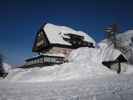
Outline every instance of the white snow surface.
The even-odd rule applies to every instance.
[[[9,72],[12,68],[11,65],[7,64],[8,63],[3,63],[3,65],[5,72]]]
[[[92,43],[95,45],[95,40],[86,33],[81,31],[77,31],[71,28],[64,26],[60,26],[49,23],[48,23],[43,27],[45,28],[43,28],[50,42],[51,43],[67,45],[71,45],[71,44],[64,40],[63,37],[65,37],[64,33],[65,34],[70,33],[82,36],[84,36],[84,40]]]
[[[104,66],[103,66],[101,62],[106,60],[106,61],[110,60],[114,60],[122,53],[117,50],[116,50],[111,47],[106,45],[106,43],[102,42],[104,43],[100,43],[99,46],[101,48],[90,48],[86,47],[80,48],[76,50],[73,50],[68,58],[69,59],[69,63],[63,63],[65,64],[51,66],[40,68],[22,69],[16,69],[10,72],[6,79],[4,80],[8,80],[14,82],[41,82],[58,81],[68,80],[79,79],[89,78],[92,79],[98,77],[108,76],[116,74],[116,72],[112,71]]]
[[[46,67],[41,68],[37,68],[25,69],[17,68],[10,71],[9,74],[6,79],[0,80],[0,100],[132,100],[133,96],[133,66],[132,68],[129,64],[127,71],[119,74],[116,74],[116,72],[110,70],[104,66],[99,62],[108,57],[111,55],[105,56],[102,55],[101,49],[105,50],[105,51],[110,49],[106,49],[108,48],[112,49],[106,45],[107,44],[103,42],[99,44],[99,48],[80,48],[72,52],[70,56],[69,57],[69,61],[71,62],[65,64]],[[113,56],[115,57],[111,57],[109,58],[114,59],[117,57]],[[119,55],[118,51],[116,51],[116,55],[118,53]]]
[[[132,66],[129,73],[113,74],[110,76],[106,75],[108,76],[98,77],[88,78],[84,79],[59,81],[58,82],[54,81],[50,82],[26,83],[20,83],[5,81],[0,81],[0,100],[132,100],[133,96],[133,71]],[[131,71],[132,68],[132,73]]]
[[[120,54],[122,54],[120,52],[112,48],[111,46],[107,45],[106,41],[102,41],[102,42],[98,44],[99,48],[88,48],[86,47],[75,50],[70,54],[69,59],[69,63],[67,63],[59,65],[50,66],[41,68],[37,68],[25,69],[18,68],[11,70],[6,78],[0,80],[0,100],[132,100],[133,96],[133,66],[128,64],[128,68],[126,72],[123,72],[119,74],[111,70],[110,70],[101,64],[101,61],[106,60],[114,60]]]
[[[127,59],[125,55],[121,52],[113,47],[112,43],[108,43],[110,42],[108,41],[106,39],[104,40],[99,43],[98,44],[99,49],[100,53],[98,53],[102,55],[99,56],[98,54],[98,57],[102,57],[102,61],[112,61],[116,59],[119,55],[122,55]],[[99,59],[98,58],[98,60],[99,60]]]
[[[131,42],[131,38],[133,38],[133,30],[127,30],[129,31],[125,31],[124,33],[118,35],[118,38],[121,38],[121,41],[125,44],[125,46],[129,45]],[[125,42],[123,42],[123,41],[124,41]]]
[[[65,55],[61,53],[55,53],[57,54],[51,53],[41,53],[41,55],[54,56],[55,56],[59,57],[57,56],[61,57],[65,57]]]

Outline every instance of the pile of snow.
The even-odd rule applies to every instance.
[[[120,57],[118,56],[123,55],[123,56],[125,55],[118,50],[113,48],[113,45],[109,45],[107,40],[104,40],[98,44],[98,48],[88,48],[86,47],[77,49],[77,50],[72,51],[72,52],[69,57],[69,61],[76,61],[78,62],[83,61],[87,61],[87,62],[89,61],[91,63],[95,63],[99,65],[102,63],[100,62],[107,61],[113,61],[117,59],[117,57]]]
[[[41,68],[38,67],[29,69],[16,69],[12,70],[6,78],[5,80],[16,82],[42,82],[57,81],[70,80],[85,79],[87,78],[92,79],[102,77],[107,77],[111,75],[116,75],[116,72],[109,69],[103,65],[102,64],[103,61],[112,61],[116,59],[119,55],[123,55],[124,56],[119,50],[114,49],[112,44],[108,43],[108,42],[106,39],[98,44],[98,48],[93,48],[83,47],[72,51],[69,57],[68,58],[69,61],[70,62],[59,65],[49,66]],[[47,27],[59,27],[50,24],[46,24]],[[126,70],[129,71],[125,73],[132,73],[132,70]],[[64,29],[65,31],[65,27],[60,27]],[[55,28],[56,29],[58,30],[58,28]],[[50,28],[53,29],[55,29],[54,28]],[[43,28],[46,29],[48,28]],[[130,65],[129,67],[131,67]]]
[[[117,49],[116,50],[110,42],[109,44],[109,41],[105,39],[106,40],[104,40],[99,43],[98,44],[99,49],[97,50],[99,50],[98,54],[99,52],[98,57],[102,57],[100,61],[115,61],[113,60],[117,59],[118,56],[122,55],[127,59],[124,54]],[[98,58],[98,60],[99,60],[99,59]]]
[[[77,31],[71,28],[64,26],[59,26],[49,23],[47,23],[44,27],[43,29],[46,35],[47,35],[47,39],[48,38],[50,43],[52,43],[57,44],[55,43],[60,44],[67,45],[71,45],[71,44],[63,39],[63,37],[65,37],[64,33],[65,34],[69,34],[68,33],[79,35],[84,37],[84,40],[92,43],[95,45],[95,40],[92,38],[86,33],[81,31]]]
[[[102,65],[101,61],[103,61],[103,59],[111,58],[109,59],[115,59],[117,53],[116,51],[116,54],[108,55],[104,56],[104,52],[101,52],[101,50],[96,48],[91,48],[83,47],[85,48],[80,48],[76,50],[75,50],[70,54],[69,59],[69,63],[65,63],[61,65],[57,65],[46,67],[40,68],[22,69],[16,69],[9,73],[9,74],[6,79],[7,80],[13,81],[16,82],[40,82],[57,81],[67,80],[80,79],[88,78],[92,79],[100,77],[105,77],[111,75],[116,75],[116,72],[114,72]],[[113,55],[115,56],[113,57],[112,55]]]
[[[7,71],[7,73],[12,69],[11,65],[7,64],[8,63],[3,63],[3,67],[6,73]]]
[[[23,70],[19,69],[14,71],[10,73],[9,74],[5,80],[11,81],[14,82],[39,82],[58,81],[78,79],[90,78],[91,79],[99,77],[104,77],[102,76],[114,74],[114,72],[112,72],[108,69],[106,67],[104,68],[103,66],[99,66],[95,64],[91,64],[89,63],[85,64],[81,63],[83,64],[77,63],[67,63],[69,64],[64,64],[60,66],[56,65],[51,67],[37,68],[30,69],[26,70]]]

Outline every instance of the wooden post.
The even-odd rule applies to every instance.
[[[115,24],[113,24],[112,27],[113,36],[113,40],[114,48],[117,48],[116,40],[117,42],[116,36],[118,29],[117,30],[117,25]]]
[[[113,25],[109,25],[111,26],[106,28],[106,29],[103,30],[107,33],[107,37],[113,44],[115,49],[117,46],[117,42],[116,44],[117,39],[116,38],[116,34],[118,30],[117,25],[116,24],[111,24]]]
[[[119,74],[121,71],[121,64],[119,60],[118,65],[118,69],[117,73]]]

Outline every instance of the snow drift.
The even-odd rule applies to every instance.
[[[113,48],[113,45],[109,44],[107,40],[103,40],[102,42],[98,43],[98,47],[94,48],[83,47],[72,51],[68,58],[69,63],[65,63],[60,65],[49,66],[41,68],[38,67],[29,69],[20,69],[20,68],[10,71],[8,76],[7,76],[5,80],[16,82],[44,82],[55,81],[72,80],[83,79],[87,78],[91,79],[99,77],[106,77],[112,75],[116,75],[116,72],[109,69],[102,64],[103,61],[114,61],[119,55],[123,55],[124,56],[120,51]],[[45,25],[45,29],[49,29],[49,27],[55,27],[51,29],[55,29],[59,27],[60,26],[56,26],[49,24],[46,27]],[[73,31],[72,30],[64,26],[60,28],[62,28],[65,30]],[[122,71],[124,72],[128,68],[128,64],[127,67],[121,67],[123,68]]]
[[[10,67],[8,64],[4,64],[5,67],[9,73],[9,74],[5,79],[1,80],[0,81],[0,99],[3,100],[57,100],[132,100],[133,96],[133,85],[132,87],[133,81],[133,69],[131,65],[127,66],[129,67],[126,72],[122,73],[119,75],[115,72],[107,68],[100,63],[103,61],[115,60],[120,54],[123,54],[121,52],[115,49],[105,41],[103,41],[98,44],[98,48],[91,48],[83,47],[85,48],[80,48],[71,52],[70,56],[68,57],[69,63],[63,63],[65,64],[51,66],[40,68],[39,67],[28,69],[23,69],[19,68],[13,69],[9,71]]]
[[[112,71],[106,67],[102,65],[101,61],[102,62],[104,60],[113,60],[120,54],[121,54],[118,50],[112,49],[113,48],[107,46],[105,43],[101,43],[100,45],[99,43],[100,48],[87,48],[89,47],[80,48],[76,50],[72,51],[72,52],[68,58],[69,59],[69,63],[65,63],[60,65],[56,65],[47,67],[40,68],[22,69],[16,69],[9,73],[9,74],[6,79],[7,80],[17,82],[43,82],[54,81],[58,81],[78,79],[83,79],[88,78],[92,79],[94,78],[103,77],[116,74],[116,72]]]
[[[7,73],[12,69],[11,65],[7,64],[8,63],[3,63],[3,67],[6,73],[7,71]]]

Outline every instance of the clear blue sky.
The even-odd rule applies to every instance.
[[[133,1],[131,0],[1,0],[0,7],[0,51],[4,54],[7,61],[12,64],[22,64],[24,61],[24,59],[32,56],[32,51],[31,51],[36,32],[39,28],[44,22],[48,22],[53,23],[59,25],[64,25],[72,27],[72,28],[84,31],[88,33],[94,38],[98,41],[102,40],[104,37],[104,33],[103,31],[104,27],[113,23],[117,23],[119,24],[122,31],[130,29],[133,29]]]

